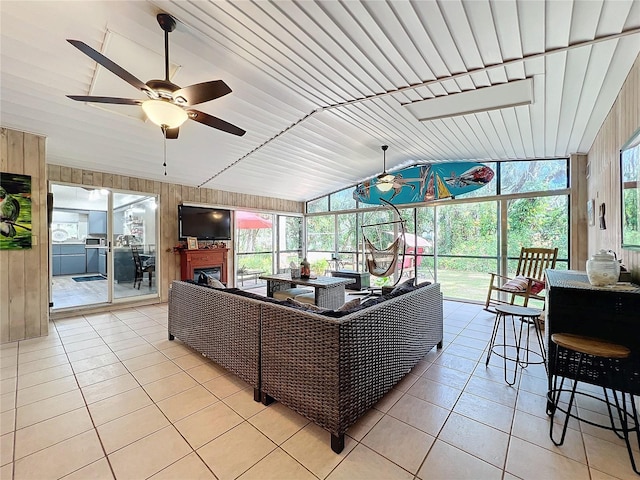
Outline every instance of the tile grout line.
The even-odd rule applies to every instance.
[[[133,374],[133,373],[124,363],[117,354],[107,342],[105,342],[102,336],[95,328],[92,324],[90,324],[94,330],[109,349],[118,359],[118,363],[122,364],[123,368],[125,368],[128,373],[136,382],[139,386],[145,393],[154,406],[155,406],[169,423],[178,434],[182,435],[173,424],[163,411],[158,407],[156,402],[149,395],[144,388],[144,387],[140,382]],[[94,420],[85,398],[80,385],[79,387],[83,396],[83,398],[93,424],[95,432],[98,437],[106,459],[114,479],[118,478],[113,468],[109,454],[107,454],[105,446],[104,446],[102,438]],[[147,344],[151,345],[154,349],[160,353],[163,353],[141,336],[127,324],[121,319],[119,319],[116,314],[116,318],[128,328],[137,335],[138,338],[142,338]],[[152,476],[167,468],[177,462],[189,455],[191,451],[184,456],[178,459],[174,462],[157,472],[155,472],[150,476]],[[141,440],[150,436],[165,428],[164,427],[159,430],[150,433],[136,440],[137,441]],[[132,443],[123,446],[113,452],[118,451],[134,443],[133,441]],[[196,453],[188,442],[183,438],[191,449],[193,453]],[[173,363],[172,359],[167,358],[167,360]],[[140,408],[131,413],[138,411],[145,407]],[[150,318],[146,314],[142,314],[146,316],[144,317]],[[135,356],[131,358],[136,358]],[[111,397],[106,397],[109,398]],[[112,419],[115,420],[117,419]]]
[[[439,439],[439,437],[447,422],[451,416],[455,407],[459,400],[460,395],[459,395],[449,411],[445,419],[437,433],[434,437],[434,441],[431,446],[427,451],[418,468],[417,469],[416,474],[414,474],[414,480],[419,479],[418,474],[424,465],[431,451],[434,447],[436,443]],[[446,350],[460,334],[460,332],[455,335],[452,341],[451,340],[445,348],[444,341],[443,342],[442,350],[441,348],[437,356],[431,364],[420,377],[421,377],[431,368],[432,368],[438,358],[444,354]],[[460,390],[461,394],[463,393],[470,380],[472,376],[473,371],[465,383],[464,387]],[[444,321],[447,317],[443,315],[443,338],[444,336]],[[403,394],[414,396],[407,392]],[[471,322],[471,321],[467,322],[467,327]],[[439,440],[445,443],[449,443],[443,440]],[[461,330],[462,332],[466,326]]]
[[[523,396],[525,392],[521,396],[520,388],[522,388],[523,383],[525,379],[525,372],[529,378],[527,380],[524,384],[526,389],[527,395],[530,393],[536,395],[539,389],[536,389],[536,384],[541,377],[537,370],[532,374],[527,371],[523,370],[519,372],[518,381],[514,387],[516,391],[516,395],[514,404],[513,408],[514,414],[511,420],[509,428],[509,432],[506,432],[509,438],[507,445],[507,450],[504,463],[502,466],[502,478],[514,475],[506,470],[507,462],[509,456],[509,452],[513,445],[513,434],[515,423],[515,417],[519,411],[516,407],[519,399]],[[430,362],[427,368],[423,370],[418,378],[426,378],[424,376],[429,370],[433,368],[433,365],[439,365],[434,363],[440,356],[445,355],[447,351],[451,346],[455,344],[456,340],[463,337],[467,338],[474,338],[478,335],[471,336],[467,336],[463,334],[475,320],[473,319],[463,327],[456,334],[452,334],[446,348],[445,348],[434,358],[434,362]],[[584,439],[587,433],[582,431],[581,427],[579,427],[579,431],[582,442],[582,453],[584,454],[585,462],[583,465],[586,465],[589,474],[589,478],[593,478],[595,468],[589,465],[589,457],[587,456],[586,445]],[[360,440],[352,439],[355,443],[354,448],[358,448],[358,444],[364,445],[362,446],[369,449],[363,442],[363,441],[385,416],[391,417],[388,412],[389,410],[388,408],[387,411],[382,413],[381,417],[370,427]],[[443,427],[442,427],[441,427],[438,433],[434,438],[435,438],[434,442],[427,451],[420,465],[413,476],[414,480],[419,479],[418,474],[420,471],[429,455],[432,451],[433,447],[438,439]],[[479,359],[475,361],[475,366],[472,372],[468,376],[461,390],[462,393],[464,393],[470,382],[474,377],[474,372],[476,372],[480,366],[482,362],[482,354]],[[13,475],[15,475],[15,457],[16,453],[15,449],[16,443],[16,433],[15,435],[17,424],[17,415],[14,415],[14,434],[13,441],[14,449],[12,457],[12,466],[11,470]],[[146,343],[154,347],[155,351],[163,353],[157,346],[151,343],[152,340],[145,338],[140,336],[135,329],[131,327],[127,324],[122,319],[118,319],[121,323],[125,325],[131,330],[135,332],[136,336],[135,338],[142,338]],[[526,443],[530,443],[545,450],[548,452],[555,453],[572,460],[572,458],[557,452],[552,451],[547,447],[522,437],[516,437],[520,440]],[[304,465],[299,462],[293,457],[285,450],[283,449],[281,445],[275,444],[272,439],[268,439],[276,445],[274,451],[279,450],[295,461],[297,465],[301,465],[306,471],[310,471]],[[19,390],[18,387],[18,376],[17,374],[20,370],[20,366],[17,362],[16,369],[16,384],[14,400],[16,404],[15,408],[17,413],[17,398]],[[444,426],[450,417],[454,410],[456,406],[460,401],[460,394],[456,400],[450,408],[447,417],[443,423]],[[73,372],[76,382],[77,386],[81,389],[81,393],[83,396],[84,406],[88,409],[87,399],[85,398],[81,388],[78,381],[77,374]],[[372,451],[406,471],[409,471],[394,462],[376,450],[371,448]],[[110,467],[112,474],[116,476],[110,463],[103,444],[102,445],[102,440],[98,434],[100,440],[104,455],[106,458]],[[58,336],[66,356],[67,362],[71,363],[68,356],[67,349],[64,341],[62,341],[62,337]],[[140,314],[143,315],[148,319],[156,323],[162,327],[166,327],[160,321],[155,318],[148,316],[148,314]],[[192,447],[191,451],[195,452],[198,459],[204,463],[207,469],[213,473],[213,472],[209,466],[199,455]],[[224,398],[218,399],[222,402],[232,410],[238,414],[240,412],[234,410],[225,400],[232,395]],[[158,472],[154,473],[154,475],[168,468],[183,459],[185,457],[182,457],[171,464],[164,467]],[[19,358],[20,348],[24,349],[28,347],[20,344],[20,341],[17,346],[16,358]],[[258,463],[271,454],[267,454],[266,456],[261,458],[256,461],[253,465],[249,466],[245,472],[251,469]],[[400,392],[403,394],[394,402],[394,406],[404,395],[413,395],[406,392],[412,387],[408,386],[407,391]],[[327,476],[331,475],[343,462],[344,460],[343,458],[338,464],[334,466]],[[462,449],[462,451],[485,463],[489,463],[481,458]],[[248,419],[258,414],[257,413],[245,418],[241,415],[239,415],[243,418],[242,423],[247,423],[251,425]],[[94,332],[104,341],[94,325],[90,324],[92,332]],[[457,354],[460,352],[450,353],[451,357],[452,356],[468,359],[468,358]],[[92,421],[93,427],[97,434],[97,428],[94,421],[90,411],[89,410],[90,417]],[[178,365],[179,371],[186,373],[190,376],[187,369],[183,368]],[[135,376],[136,384],[140,386],[144,391],[144,388]],[[178,430],[178,432],[185,442],[187,440]],[[113,351],[111,346],[107,345],[111,351],[117,356],[117,354]],[[132,372],[125,366],[127,372],[132,375]],[[490,427],[493,426],[487,423],[479,422]],[[454,330],[458,330],[459,326],[457,324],[454,328]],[[462,344],[460,345],[470,348],[476,348]],[[167,360],[172,362],[175,364],[171,358],[167,357]],[[198,379],[197,382],[198,385],[202,386],[202,384]],[[60,329],[59,331],[56,324],[56,331],[59,335]],[[157,405],[157,403],[151,399],[153,405]],[[118,356],[119,363],[124,365]],[[297,432],[288,437],[289,438],[293,437],[299,430]],[[168,419],[162,410],[161,411],[167,420]],[[33,351],[29,347],[28,352]],[[436,380],[432,380],[437,383],[441,383]],[[264,435],[262,431],[258,429],[259,432]],[[491,378],[487,378],[484,380],[491,380]],[[172,426],[174,422],[169,421]],[[152,336],[157,336],[153,334],[148,334]],[[288,440],[286,440],[280,443],[282,444]],[[526,412],[526,410],[521,410],[522,412]],[[482,378],[481,374],[478,378]],[[458,448],[454,444],[453,447]],[[485,353],[486,349],[482,351]],[[312,471],[311,474],[315,476]],[[195,366],[191,367],[195,369]],[[498,381],[493,383],[499,383]],[[190,453],[186,454],[190,456]],[[89,465],[95,462],[91,462]],[[86,467],[86,464],[84,467],[80,467],[82,468]],[[446,385],[443,381],[442,383]],[[79,351],[83,349],[77,350]],[[461,353],[465,353],[464,351]],[[27,346],[31,347],[30,345]],[[445,321],[446,324],[446,318]]]
[[[97,429],[96,425],[90,410],[84,393],[77,378],[77,375],[70,360],[63,340],[60,336],[57,324],[54,322],[55,329],[62,343],[62,345],[72,370],[73,374],[75,380],[83,400],[85,408],[90,419],[95,433],[97,437],[112,475],[116,479],[115,473],[107,454],[105,447]],[[89,323],[84,314],[83,317],[91,327],[94,332],[102,339],[99,333],[95,329],[93,325]],[[91,463],[83,466],[71,472],[68,472],[65,476],[78,471],[93,463]]]
[[[191,445],[181,432],[176,428],[174,424],[167,416],[163,410],[159,407],[157,403],[147,392],[144,387],[129,368],[124,363],[120,358],[115,351],[114,352],[108,344],[107,345],[116,356],[119,360],[119,361],[131,376],[132,376],[139,386],[145,393],[152,403],[160,412],[164,417],[172,428],[176,431],[189,447],[191,451],[168,465],[167,465],[157,472],[154,472],[151,476],[155,475],[175,464],[186,457],[193,453],[200,459],[209,471],[213,474],[215,478],[218,478],[209,466],[195,449]],[[128,326],[138,337],[143,339],[146,343],[150,345],[158,352],[165,356],[169,362],[173,363],[178,368],[183,372],[189,374],[181,367],[173,362],[173,359],[168,357],[160,350],[154,345],[149,342],[148,340],[141,336],[127,324],[124,321],[120,320]],[[114,472],[107,454],[105,449],[105,456],[109,464],[113,475],[116,480],[118,479]],[[162,429],[156,431],[142,437],[136,440],[137,441],[150,436],[167,427],[163,427]],[[145,314],[144,315],[148,318],[156,323],[160,326],[163,326],[150,317]],[[116,451],[120,450],[136,442],[132,442],[132,443],[124,446],[117,450]],[[98,431],[94,424],[95,430],[96,428],[96,433],[100,436]],[[202,385],[199,381],[195,381],[199,384],[197,385]],[[170,398],[176,395],[172,395],[166,398]],[[102,340],[102,336],[98,333],[98,334]],[[222,401],[222,399],[218,399],[218,401]],[[211,394],[218,398],[213,393]],[[137,411],[141,409],[135,410]]]

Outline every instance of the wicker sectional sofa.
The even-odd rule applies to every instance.
[[[260,402],[260,333],[262,301],[235,295],[224,290],[217,290],[188,282],[174,281],[169,292],[168,337],[171,341],[176,337],[186,344],[239,377],[254,387],[254,398]]]
[[[439,284],[433,284],[381,300],[370,306],[343,313],[335,312],[318,313],[289,306],[282,302],[265,301],[231,292],[175,281],[169,294],[169,339],[175,336],[254,386],[254,399],[268,403],[271,398],[279,401],[331,433],[331,448],[338,453],[343,449],[345,432],[398,382],[435,346],[442,347],[443,329],[443,304]]]

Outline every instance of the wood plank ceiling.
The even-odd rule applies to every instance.
[[[391,1],[204,1],[170,0],[166,1],[74,2],[0,2],[1,125],[47,136],[47,162],[182,184],[304,201],[338,190],[382,171],[381,144],[388,144],[387,170],[419,162],[553,158],[588,151],[640,49],[640,1],[564,0]],[[134,116],[120,115],[66,99],[66,94],[89,95],[97,64],[64,41],[68,38],[80,39],[139,77],[145,59],[125,51],[109,52],[105,41],[112,32],[163,56],[163,34],[154,17],[160,10],[172,14],[180,23],[169,39],[171,62],[181,66],[172,81],[182,86],[222,78],[234,93],[200,106],[201,110],[226,120],[248,131],[240,138],[188,121],[177,140],[167,141],[167,176],[163,175],[163,140],[159,127]],[[455,94],[527,78],[533,79],[533,104],[419,122],[404,105],[423,100]],[[115,77],[131,98],[140,98],[140,93]],[[162,78],[163,64],[158,64],[156,78]]]

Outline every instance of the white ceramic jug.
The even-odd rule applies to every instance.
[[[608,286],[615,285],[618,281],[620,270],[619,262],[617,260],[614,254],[605,250],[601,250],[592,256],[590,260],[587,261],[586,268],[589,281],[593,286]]]

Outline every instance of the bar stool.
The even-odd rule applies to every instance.
[[[621,345],[594,338],[564,333],[551,334],[551,341],[556,345],[551,367],[552,376],[550,386],[551,390],[547,393],[548,413],[551,417],[549,435],[553,443],[558,446],[563,445],[569,420],[571,417],[594,426],[611,430],[620,438],[625,440],[632,467],[635,473],[640,474],[635,462],[630,442],[630,433],[635,431],[640,445],[640,430],[633,392],[627,386],[627,379],[625,369],[625,362],[631,355],[630,349]],[[571,412],[576,395],[593,398],[606,404],[610,425],[606,425],[579,418],[577,414]],[[577,391],[577,386],[580,381],[602,386],[604,398],[585,392]],[[553,434],[554,426],[553,418],[557,410],[566,414],[560,440],[555,439]],[[563,392],[570,392],[570,398],[566,409],[560,406],[560,397]],[[570,375],[574,379],[572,389],[564,388],[565,375]],[[612,392],[613,400],[608,397],[607,388]],[[617,426],[614,417],[614,412],[620,424]]]
[[[540,310],[532,308],[507,304],[495,305],[496,317],[491,339],[489,343],[486,361],[488,366],[492,353],[502,357],[504,362],[504,374],[505,382],[511,386],[515,384],[518,367],[525,368],[530,364],[544,364],[546,370],[546,351],[539,322]],[[540,352],[529,349],[530,326],[534,326]],[[511,324],[514,344],[507,343],[507,317],[511,317]],[[507,361],[515,362],[512,381],[508,380]],[[503,344],[496,344],[496,338],[502,323],[503,337]],[[519,332],[516,332],[516,317],[520,320]],[[523,333],[526,325],[526,345],[522,341]],[[530,354],[540,358],[534,361],[530,359]],[[515,357],[511,354],[515,348]],[[502,352],[498,351],[502,347]]]

